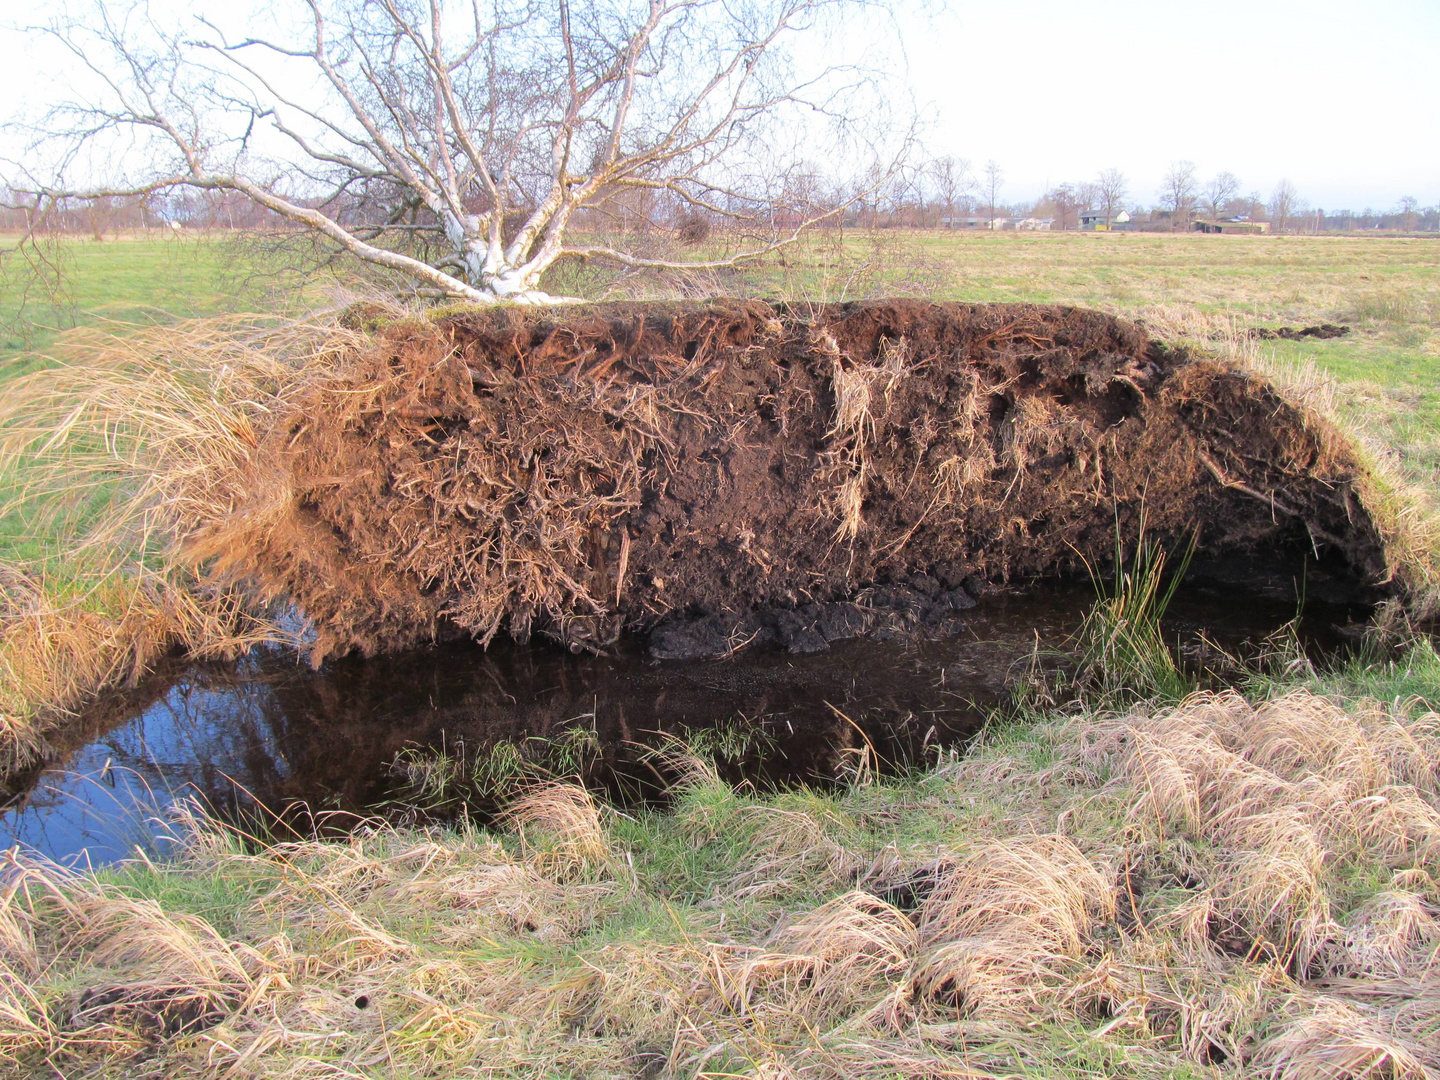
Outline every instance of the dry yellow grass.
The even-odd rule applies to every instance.
[[[95,877],[10,857],[0,895],[0,1055],[19,1071],[70,1076],[105,1070],[216,1076],[939,1076],[1412,1078],[1440,1070],[1440,852],[1436,846],[1440,720],[1396,705],[1341,706],[1303,691],[1252,706],[1236,694],[1200,695],[1170,710],[1056,719],[911,783],[860,786],[841,797],[741,798],[697,766],[675,812],[631,819],[602,812],[581,789],[551,784],[522,796],[500,832],[423,833],[364,828],[348,839],[257,845],[195,820],[184,859]]]
[[[49,366],[0,383],[0,478],[6,497],[2,535],[8,556],[0,562],[0,764],[13,764],[41,746],[46,726],[102,686],[134,678],[171,646],[199,656],[236,654],[264,641],[294,641],[259,607],[232,591],[206,587],[183,541],[197,523],[225,516],[246,479],[257,425],[293,383],[355,337],[329,320],[278,323],[250,316],[193,322],[139,333],[81,329],[60,339]]]

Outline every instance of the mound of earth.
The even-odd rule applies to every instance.
[[[1348,326],[1325,323],[1319,325],[1297,328],[1287,326],[1276,328],[1252,328],[1246,333],[1250,338],[1258,340],[1281,340],[1298,341],[1310,339],[1330,340],[1348,335],[1352,329]]]
[[[1183,543],[1193,534],[1212,566],[1259,558],[1314,562],[1359,588],[1386,580],[1385,546],[1355,491],[1362,470],[1345,439],[1253,374],[1152,341],[1134,324],[1092,311],[1056,307],[878,302],[803,309],[753,301],[718,304],[616,304],[569,310],[466,310],[394,323],[308,380],[258,440],[240,496],[224,518],[199,524],[189,543],[218,572],[295,602],[317,627],[315,654],[389,651],[459,631],[487,641],[503,629],[521,640],[538,631],[578,648],[603,646],[624,629],[649,630],[676,614],[733,628],[750,618],[782,637],[809,642],[856,615],[843,604],[868,587],[911,589],[942,617],[985,583],[1109,565],[1118,535],[1133,540],[1141,526],[1161,541]]]

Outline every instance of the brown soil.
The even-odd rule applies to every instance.
[[[1353,490],[1361,468],[1343,439],[1255,375],[1151,341],[1132,323],[1077,308],[879,302],[806,310],[739,301],[712,305],[622,304],[556,311],[481,310],[392,324],[309,386],[260,438],[246,495],[224,520],[198,526],[192,549],[223,575],[255,582],[266,596],[290,596],[318,628],[315,655],[392,650],[458,629],[487,641],[503,628],[521,640],[538,630],[579,648],[600,646],[625,629],[649,629],[673,612],[741,614],[762,607],[796,608],[852,596],[863,587],[923,575],[948,587],[1077,569],[1083,558],[1108,567],[1117,535],[1135,537],[1143,507],[1151,535],[1180,542],[1195,530],[1202,553],[1214,558],[1310,552],[1362,584],[1385,579],[1384,545]]]
[[[1248,337],[1258,340],[1283,340],[1298,341],[1312,338],[1323,340],[1335,339],[1349,334],[1352,330],[1349,326],[1326,323],[1297,329],[1292,327],[1268,328],[1254,328],[1248,331]]]

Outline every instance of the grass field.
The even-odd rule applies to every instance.
[[[1427,638],[1379,644],[1334,671],[1318,671],[1284,644],[1232,694],[1181,700],[1190,686],[1165,655],[1157,681],[1151,654],[1111,660],[1105,689],[1080,702],[1039,691],[1015,706],[972,752],[915,775],[880,781],[862,760],[835,792],[735,792],[679,745],[670,764],[686,775],[673,812],[611,812],[573,786],[530,788],[496,830],[362,830],[346,840],[264,844],[199,821],[182,859],[72,875],[18,858],[0,888],[0,1061],[33,1075],[375,1077],[846,1077],[1273,1078],[1285,1080],[1420,1080],[1440,1067],[1440,659]],[[1089,304],[1225,350],[1246,327],[1346,322],[1354,331],[1341,340],[1256,343],[1252,360],[1313,367],[1335,381],[1334,406],[1434,500],[1440,488],[1440,244],[1416,239],[885,234],[826,239],[708,283],[711,289],[813,302],[899,293],[941,299]],[[43,362],[20,346],[54,343],[54,325],[167,321],[272,302],[311,303],[325,289],[280,291],[215,241],[132,239],[76,246],[69,267],[73,300],[10,341],[9,377]],[[1129,616],[1097,603],[1091,643],[1159,638],[1153,610]],[[554,285],[596,296],[615,282],[565,269]],[[24,557],[23,517],[8,516],[6,551]],[[654,294],[664,283],[624,282],[627,291]],[[0,310],[21,310],[13,290]]]
[[[322,302],[338,281],[325,274],[307,282],[280,267],[271,255],[242,240],[192,233],[161,234],[158,230],[150,234],[124,234],[100,240],[73,238],[43,245],[28,257],[16,255],[16,236],[0,236],[0,362],[9,361],[5,371],[23,370],[13,361],[47,349],[62,331],[78,326],[141,326],[238,311],[288,311],[306,303]]]

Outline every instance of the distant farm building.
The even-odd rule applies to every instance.
[[[1054,223],[1054,218],[1043,218],[1027,217],[1014,220],[1013,227],[1019,231],[1050,231]]]
[[[1008,218],[998,217],[993,220],[987,216],[975,216],[957,217],[941,216],[940,223],[942,227],[969,230],[998,230],[1012,226]]]
[[[1110,231],[1117,227],[1128,225],[1131,219],[1127,211],[1122,209],[1112,217],[1099,210],[1091,210],[1083,211],[1080,215],[1080,230],[1085,231]]]
[[[1229,219],[1197,219],[1193,224],[1193,230],[1205,233],[1246,234],[1268,234],[1269,223],[1240,218]]]

